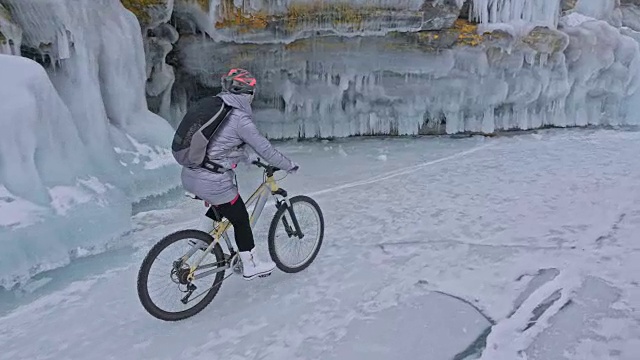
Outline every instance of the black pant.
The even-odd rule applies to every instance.
[[[215,206],[215,208],[220,214],[222,216],[228,219],[233,226],[235,235],[235,240],[239,251],[243,252],[252,250],[255,245],[249,218],[245,203],[241,197],[238,197],[234,202],[227,203]]]

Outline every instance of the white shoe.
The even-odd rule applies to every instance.
[[[240,258],[242,262],[243,268],[243,278],[246,280],[251,280],[258,276],[270,275],[272,271],[276,268],[276,264],[271,261],[260,261],[256,254],[256,250],[255,248],[250,251],[239,252]]]

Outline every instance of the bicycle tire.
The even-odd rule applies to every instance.
[[[159,254],[170,245],[178,241],[186,239],[195,239],[203,241],[210,245],[214,239],[210,234],[199,230],[181,230],[165,237],[153,246],[148,253],[143,261],[138,273],[137,284],[137,290],[139,299],[142,305],[149,314],[158,319],[166,321],[177,321],[186,319],[195,315],[202,311],[205,307],[209,305],[218,292],[222,284],[224,277],[224,271],[218,272],[212,284],[218,284],[210,289],[206,295],[192,307],[183,311],[173,312],[166,311],[158,307],[152,300],[148,292],[147,283],[151,266]],[[217,263],[224,261],[224,255],[222,249],[217,243],[212,250]]]
[[[287,208],[283,206],[277,210],[271,222],[268,237],[268,248],[270,256],[278,268],[285,273],[296,273],[305,269],[315,260],[323,242],[324,232],[324,220],[322,212],[317,202],[308,196],[300,195],[290,198],[290,202],[293,209],[296,203],[305,202],[311,205],[317,213],[320,224],[318,243],[310,257],[305,262],[298,266],[292,267],[285,265],[278,256],[275,246],[275,233],[281,219]]]

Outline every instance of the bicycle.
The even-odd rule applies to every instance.
[[[226,233],[232,226],[228,220],[220,216],[214,207],[204,202],[208,208],[206,216],[213,221],[213,229],[209,232],[191,229],[177,231],[163,238],[151,248],[144,259],[138,272],[137,285],[138,296],[145,310],[158,319],[166,321],[184,320],[197,314],[210,304],[218,292],[224,280],[235,274],[242,274],[242,263],[236,249]],[[318,204],[308,196],[300,195],[289,198],[286,191],[277,185],[273,174],[281,169],[263,163],[259,160],[252,163],[263,169],[263,181],[246,202],[248,208],[255,203],[255,207],[250,216],[250,223],[253,230],[270,195],[274,198],[277,209],[269,227],[268,240],[269,255],[280,270],[286,273],[297,273],[307,268],[315,259],[322,244],[324,233],[324,220],[322,212]],[[150,296],[148,284],[151,269],[163,251],[172,245],[186,239],[188,244],[186,252],[167,263],[168,267],[164,269],[165,273],[156,277],[168,276],[181,293],[180,304],[187,305],[200,298],[199,302],[183,310],[171,311],[159,307]],[[283,260],[284,253],[277,248],[276,233],[281,223],[287,237],[297,244],[309,240],[309,233],[301,228],[298,216],[305,207],[311,209],[317,223],[317,229],[311,249],[300,262],[289,264]],[[193,294],[199,287],[193,282],[215,274],[214,283],[202,293],[192,298]],[[214,255],[216,262],[202,264],[207,255]],[[223,251],[219,241],[224,238],[228,252]],[[199,250],[201,254],[192,263],[188,262]],[[232,269],[231,274],[224,276],[227,269]],[[194,195],[189,196],[194,199],[203,200]]]

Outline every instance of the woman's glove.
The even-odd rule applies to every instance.
[[[289,171],[288,169],[287,173],[295,173],[299,170],[299,166],[298,164],[294,162],[293,165],[293,166]]]

